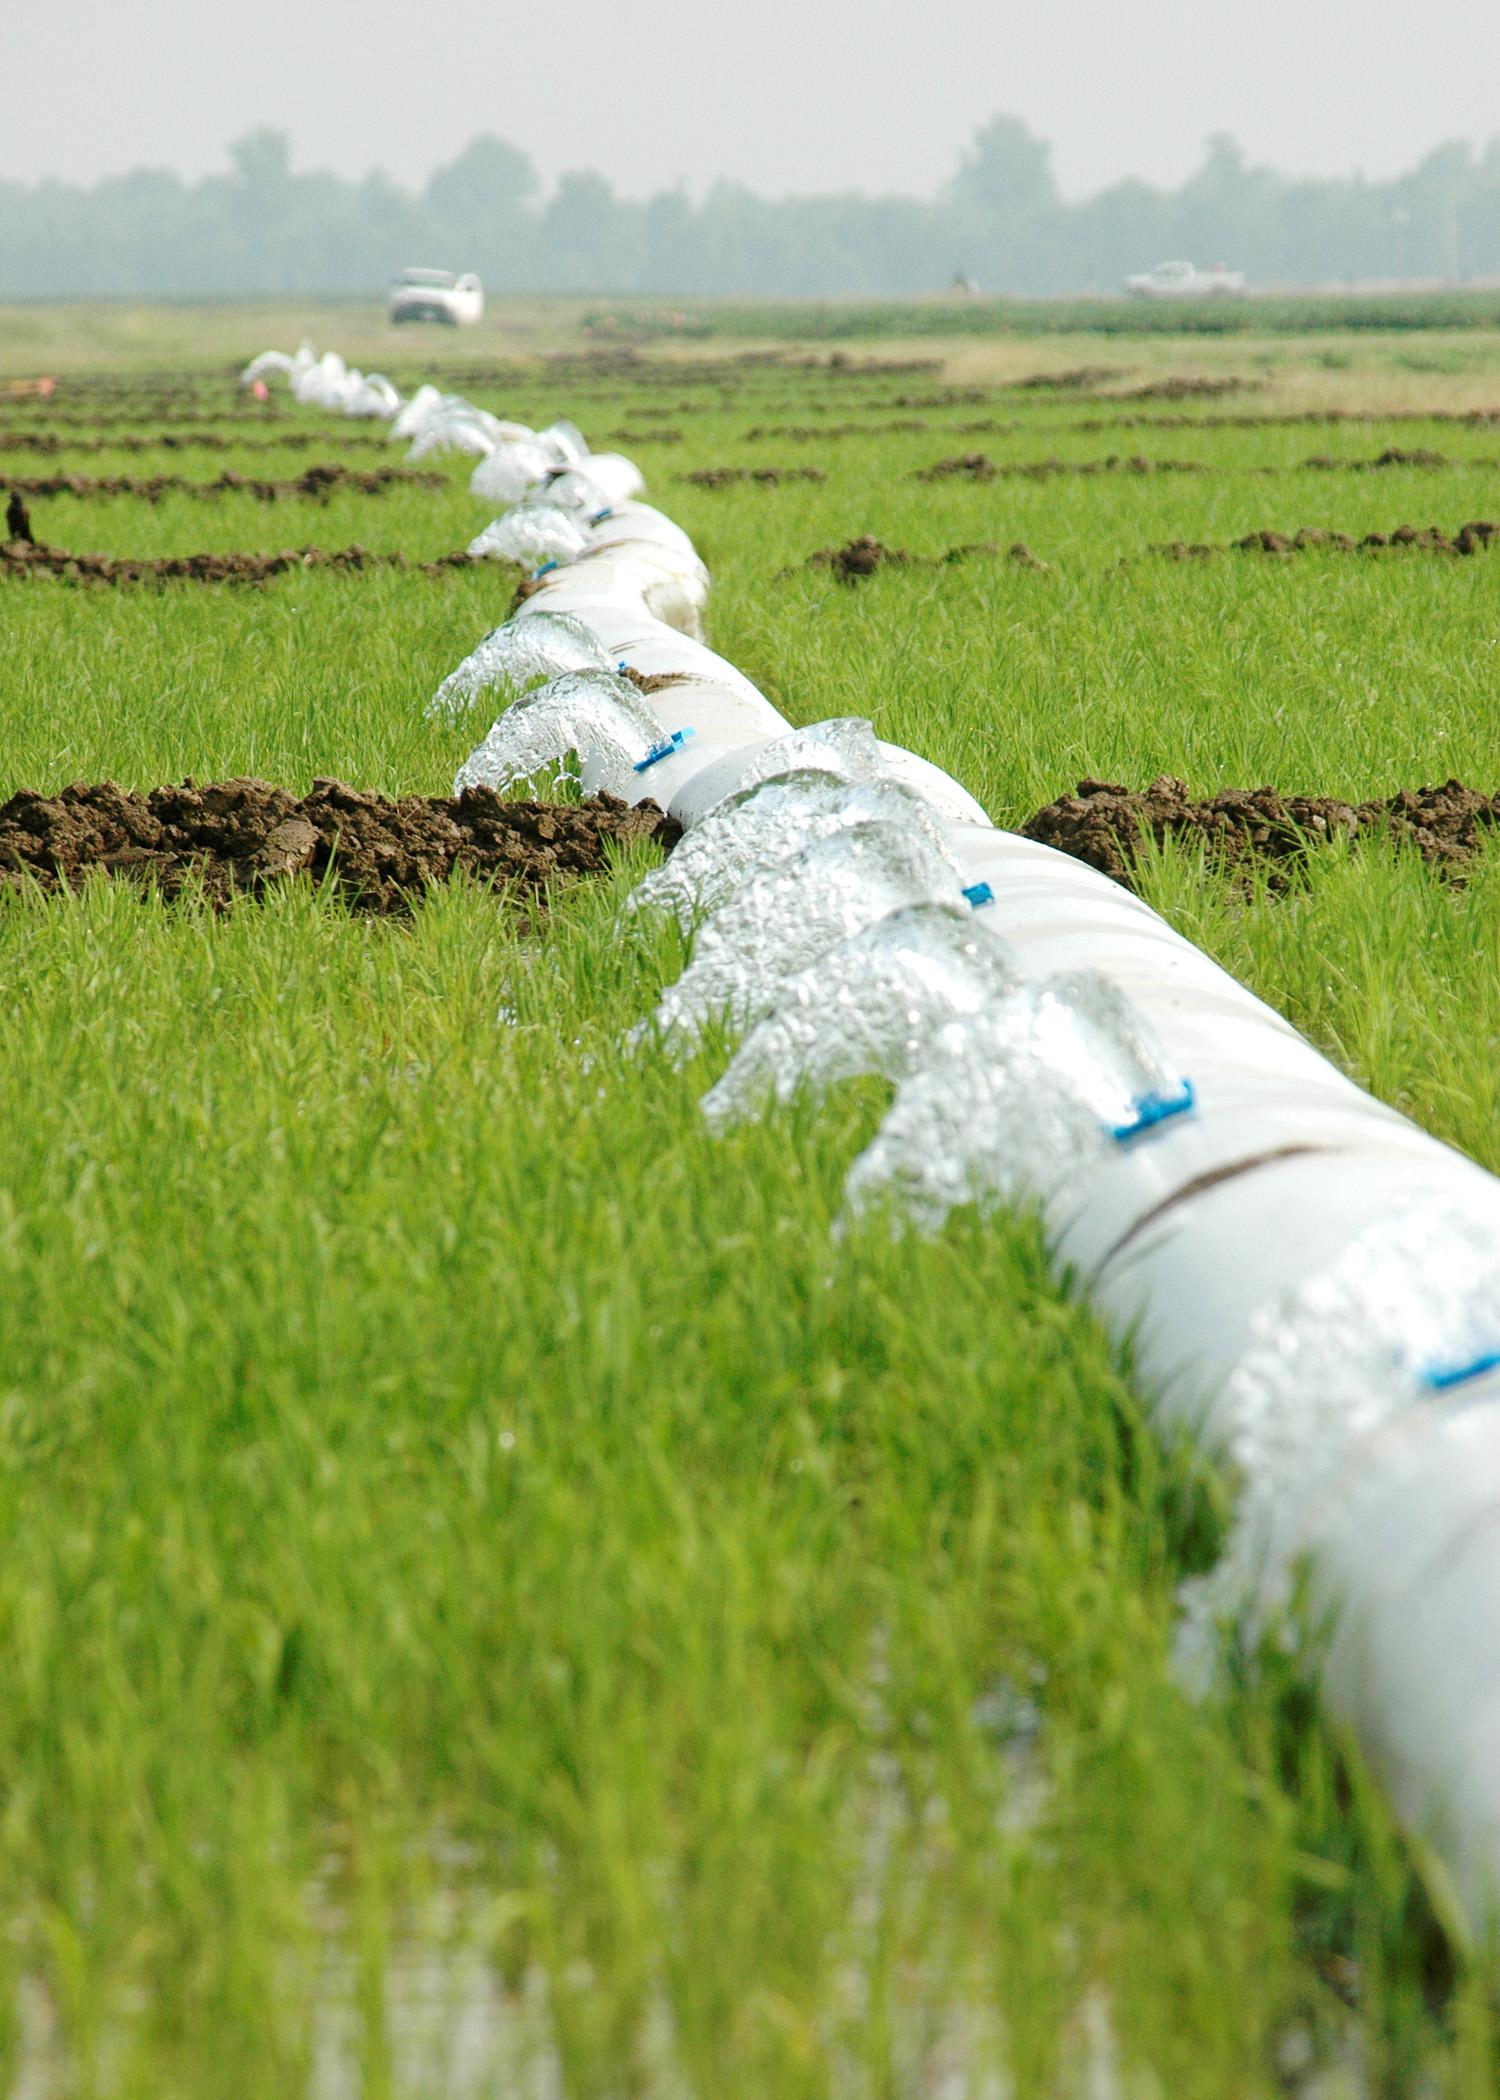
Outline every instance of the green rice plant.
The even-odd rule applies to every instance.
[[[642,854],[536,905],[461,883],[375,922],[305,885],[220,913],[94,879],[76,896],[0,893],[7,1115],[0,1124],[0,1656],[0,2084],[99,2095],[465,2094],[812,2096],[1492,2092],[1492,1968],[1444,1936],[1441,1896],[1339,1729],[1274,1653],[1195,1704],[1172,1673],[1176,1588],[1213,1561],[1234,1484],[1153,1433],[1128,1360],[1051,1277],[1035,1220],[956,1218],[937,1240],[836,1230],[844,1173],[885,1106],[879,1087],[850,1086],[713,1141],[696,1109],[725,1045],[680,1070],[625,1037],[683,961],[676,931],[619,919]],[[755,424],[898,418],[889,396],[945,381],[684,360],[671,370],[526,367],[481,399],[529,419],[574,412],[592,434],[666,408],[685,436],[651,460],[652,494],[693,532],[715,574],[712,639],[799,722],[855,712],[954,771],[1011,825],[1083,776],[1372,795],[1455,772],[1494,788],[1492,555],[1159,558],[1152,542],[1225,539],[1278,520],[1359,531],[1484,513],[1485,467],[1304,472],[1307,454],[1420,443],[1479,462],[1486,435],[1447,424],[1182,431],[1127,446],[1203,460],[1209,474],[919,483],[916,469],[974,445],[1013,461],[1118,449],[1041,396],[923,410],[928,430],[747,442]],[[491,715],[427,722],[428,695],[510,604],[514,572],[492,566],[439,579],[397,570],[115,590],[1,577],[3,790],[240,774],[441,794]],[[1375,845],[1317,854],[1287,891],[1229,879],[1179,849],[1145,856],[1150,899],[1379,1093],[1495,1166],[1495,856],[1452,880]],[[302,505],[38,503],[122,554],[283,545]],[[306,508],[307,536],[431,556],[487,522],[456,462],[444,488]],[[991,540],[1002,553],[839,584],[806,557],[863,531],[924,557]],[[705,490],[665,479],[678,469],[800,458],[827,481]],[[113,358],[124,322],[79,323]],[[984,413],[1013,427],[975,439],[952,426]]]

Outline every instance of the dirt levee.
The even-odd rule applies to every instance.
[[[654,841],[670,847],[679,830],[653,803],[633,808],[604,794],[575,806],[504,800],[487,788],[470,789],[457,799],[414,796],[392,798],[320,778],[304,798],[258,779],[233,779],[201,786],[189,780],[140,795],[110,783],[72,785],[54,797],[23,791],[0,806],[0,890],[36,883],[49,892],[78,887],[92,870],[156,887],[169,897],[197,885],[216,906],[287,879],[332,880],[353,909],[375,913],[406,912],[431,885],[459,875],[538,891],[557,878],[603,872],[611,842]]]
[[[357,544],[341,549],[324,549],[314,545],[268,553],[233,551],[152,558],[115,557],[93,552],[75,553],[50,545],[14,539],[0,542],[0,578],[56,578],[68,583],[117,587],[174,582],[256,585],[293,571],[326,569],[347,574],[380,569],[409,569],[411,573],[433,576],[478,566],[478,559],[459,551],[427,563],[409,563],[401,552],[379,553]]]
[[[679,474],[673,478],[684,484],[707,488],[719,488],[747,484],[772,487],[791,482],[823,482],[828,477],[823,469],[811,465],[791,466],[768,465],[754,468],[741,465],[702,468]]]
[[[1140,455],[1122,456],[1111,454],[1101,459],[1069,461],[1054,457],[1030,461],[997,463],[982,451],[946,458],[916,473],[915,479],[928,483],[958,478],[986,482],[1000,477],[1042,480],[1061,475],[1089,477],[1120,472],[1133,475],[1205,473],[1211,471],[1205,463],[1167,458],[1155,460]]]
[[[1016,566],[1046,572],[1048,565],[1037,558],[1023,541],[1004,546],[990,541],[957,545],[936,556],[926,557],[886,545],[867,533],[836,547],[830,546],[815,550],[807,559],[806,568],[828,568],[841,583],[852,584],[885,569],[917,570],[944,567],[976,559],[1001,559]]]
[[[1359,842],[1372,837],[1413,846],[1429,865],[1451,870],[1461,867],[1500,824],[1500,795],[1487,796],[1454,780],[1355,805],[1330,797],[1283,795],[1271,787],[1226,790],[1196,801],[1180,779],[1159,775],[1144,792],[1091,778],[1034,814],[1022,828],[1023,834],[1082,860],[1122,884],[1131,887],[1137,852],[1147,840],[1159,844],[1171,838],[1203,841],[1216,861],[1227,865],[1270,864],[1273,883],[1283,883],[1292,864],[1304,857],[1310,844],[1340,836]]]
[[[95,477],[81,474],[19,477],[6,477],[6,486],[24,498],[74,497],[79,499],[140,498],[154,503],[173,493],[207,501],[243,494],[262,502],[302,499],[325,502],[337,491],[377,496],[397,487],[436,489],[446,486],[443,474],[397,467],[357,470],[336,462],[311,466],[298,476],[280,479],[254,478],[230,470],[210,481],[197,481],[177,475]]]

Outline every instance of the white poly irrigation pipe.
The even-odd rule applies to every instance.
[[[1115,1334],[1131,1338],[1142,1381],[1168,1423],[1184,1423],[1237,1465],[1242,1488],[1235,1536],[1204,1602],[1242,1610],[1252,1631],[1303,1562],[1311,1569],[1311,1608],[1332,1630],[1319,1659],[1325,1696],[1353,1724],[1405,1821],[1433,1844],[1472,1923],[1491,1923],[1500,1877],[1500,1311],[1500,1183],[1353,1085],[1275,1014],[1130,894],[1063,854],[997,830],[964,788],[914,754],[882,744],[885,773],[924,797],[971,902],[983,901],[1026,979],[1053,985],[1081,967],[1110,979],[1187,1082],[1173,1100],[1069,1157],[1023,1141],[993,1165],[993,1185],[1018,1186],[1040,1206],[1059,1269],[1081,1282]],[[746,678],[700,640],[708,577],[685,533],[634,496],[640,479],[628,461],[591,462],[566,424],[538,436],[573,467],[554,478],[543,500],[578,516],[584,546],[542,573],[513,625],[560,612],[584,624],[609,660],[675,681],[650,693],[661,741],[638,767],[640,788],[692,828],[756,773],[757,755],[792,727]],[[246,370],[284,369],[301,397],[394,416],[393,435],[441,433],[488,455],[511,443],[528,479],[529,443],[466,402],[425,388],[408,404],[370,401],[371,383],[305,348],[294,361],[273,353]],[[1008,1046],[1000,1029],[959,1041],[967,1053]],[[1040,1116],[1049,1073],[1032,1065]],[[592,486],[607,506],[584,520]]]
[[[1195,1104],[1059,1182],[1044,1174],[1034,1184],[1058,1267],[1082,1282],[1114,1334],[1131,1336],[1141,1379],[1160,1411],[1236,1461],[1256,1516],[1243,1583],[1312,1555],[1315,1600],[1334,1620],[1321,1675],[1329,1702],[1353,1723],[1404,1819],[1438,1848],[1472,1920],[1482,1924],[1500,1875],[1500,1409],[1500,1182],[1355,1086],[1277,1015],[1129,893],[1070,857],[995,829],[970,795],[927,762],[885,745],[890,770],[927,796],[967,882],[990,884],[996,923],[1030,977],[1091,966],[1124,991],[1195,1091]],[[564,611],[586,624],[612,658],[682,679],[650,696],[665,732],[692,732],[643,775],[640,787],[691,827],[745,776],[760,748],[792,727],[745,677],[695,638],[707,580],[684,535],[645,505],[627,504],[592,529],[587,556],[542,578],[517,618]]]

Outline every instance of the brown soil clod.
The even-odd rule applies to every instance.
[[[1500,535],[1500,522],[1487,519],[1469,520],[1452,536],[1436,526],[1419,528],[1404,523],[1389,533],[1369,532],[1357,540],[1347,532],[1304,526],[1291,535],[1271,528],[1258,528],[1226,545],[1178,541],[1150,544],[1147,552],[1172,560],[1205,559],[1228,551],[1259,554],[1283,560],[1304,552],[1321,550],[1342,553],[1370,553],[1385,550],[1412,550],[1443,556],[1468,556],[1488,548]]]
[[[189,780],[140,795],[110,783],[71,786],[55,796],[18,792],[0,807],[0,891],[36,884],[49,893],[80,886],[93,870],[156,888],[169,898],[197,887],[216,908],[290,878],[332,882],[353,910],[385,914],[408,912],[430,886],[459,876],[538,892],[559,877],[604,872],[612,843],[651,841],[670,849],[680,829],[651,802],[633,808],[605,794],[571,806],[507,800],[486,788],[471,788],[457,799],[411,796],[392,798],[320,778],[304,798],[257,779],[236,779],[200,786]]]
[[[1101,365],[1085,365],[1052,372],[1037,372],[1008,383],[1010,391],[1080,391],[1108,384],[1124,375],[1124,368]]]
[[[888,547],[872,535],[865,534],[853,538],[842,546],[819,549],[809,556],[807,567],[829,567],[839,582],[850,583],[871,575],[884,568],[911,566],[913,558],[907,551]]]
[[[1265,381],[1241,376],[1170,376],[1114,395],[1109,398],[1121,401],[1160,401],[1174,402],[1191,399],[1217,399],[1242,393],[1259,391],[1265,386]]]
[[[1040,460],[997,463],[980,451],[958,455],[918,471],[914,478],[925,483],[957,478],[985,482],[998,478],[1045,480],[1057,476],[1093,477],[1117,473],[1141,476],[1156,474],[1197,474],[1211,471],[1204,462],[1171,459],[1154,460],[1144,456],[1111,454],[1101,459],[1071,461],[1052,456]]]
[[[995,479],[999,470],[993,460],[983,452],[971,452],[940,460],[929,467],[918,471],[915,478],[925,482],[933,482],[946,479],[966,479],[974,481],[989,481]]]
[[[923,557],[902,549],[889,547],[870,534],[857,536],[841,546],[820,548],[807,558],[806,568],[829,568],[839,582],[851,584],[887,568],[916,569],[945,567],[977,558],[1000,559],[1018,567],[1049,574],[1049,565],[1036,557],[1025,543],[1018,540],[1005,547],[993,541],[955,545],[939,556]]]
[[[823,483],[827,478],[825,470],[816,466],[772,466],[752,467],[737,465],[704,468],[678,474],[673,478],[682,484],[713,489],[748,484],[773,487],[788,483]]]
[[[1273,788],[1227,789],[1205,799],[1192,799],[1183,781],[1163,774],[1142,791],[1093,779],[1080,780],[1077,789],[1036,812],[1022,828],[1023,834],[1078,858],[1127,887],[1133,886],[1137,854],[1144,842],[1181,838],[1201,840],[1218,864],[1243,869],[1256,862],[1270,866],[1272,887],[1285,888],[1291,867],[1304,858],[1310,844],[1338,836],[1357,841],[1374,836],[1411,845],[1428,864],[1453,872],[1477,851],[1485,834],[1500,826],[1500,795],[1486,796],[1456,780],[1355,805],[1330,797],[1283,795]]]
[[[284,574],[321,569],[347,574],[387,568],[433,577],[484,564],[460,551],[426,563],[409,563],[401,552],[378,553],[357,544],[332,551],[315,546],[285,549],[270,553],[235,551],[152,558],[114,557],[98,553],[73,553],[53,546],[10,539],[0,544],[0,577],[49,577],[68,582],[114,587],[181,582],[208,584],[260,585]]]
[[[905,417],[880,421],[846,422],[815,425],[778,423],[753,425],[742,434],[746,443],[777,439],[805,442],[894,433],[906,434],[925,431],[932,426],[925,418]],[[985,429],[1000,429],[1009,426],[986,424]]]
[[[0,452],[24,451],[51,457],[59,453],[96,453],[103,451],[147,452],[161,450],[305,451],[311,449],[383,449],[389,444],[386,435],[354,431],[323,433],[289,430],[272,435],[225,436],[222,431],[190,429],[113,435],[73,436],[49,431],[0,431]]]
[[[1348,459],[1330,455],[1313,455],[1302,464],[1308,469],[1322,471],[1343,471],[1360,472],[1400,468],[1438,469],[1456,465],[1484,464],[1480,462],[1454,462],[1441,452],[1427,448],[1412,448],[1388,447],[1371,460]]]
[[[436,489],[446,485],[444,476],[435,472],[392,467],[366,470],[352,469],[334,462],[309,466],[301,475],[283,479],[261,479],[227,471],[211,481],[195,481],[179,475],[121,476],[56,475],[40,477],[10,477],[10,487],[20,495],[40,499],[66,496],[80,499],[139,498],[155,504],[171,493],[210,501],[241,493],[263,502],[302,499],[325,502],[337,491],[378,496],[398,487]]]

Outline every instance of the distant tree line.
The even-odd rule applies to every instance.
[[[1048,147],[1014,117],[997,116],[976,134],[951,180],[936,199],[836,194],[770,200],[723,181],[697,200],[676,189],[641,200],[622,199],[598,173],[569,172],[546,195],[527,156],[496,136],[476,137],[414,193],[376,172],[358,180],[293,169],[288,136],[263,128],[233,144],[228,172],[188,183],[166,169],[142,168],[92,184],[0,182],[0,295],[367,292],[409,262],[479,271],[490,289],[896,297],[938,289],[960,272],[988,292],[1042,296],[1118,287],[1124,275],[1170,256],[1228,263],[1259,285],[1305,286],[1387,278],[1500,279],[1500,145],[1441,144],[1410,171],[1390,180],[1291,178],[1252,164],[1229,136],[1210,138],[1201,166],[1175,191],[1130,178],[1076,204],[1059,197]]]

